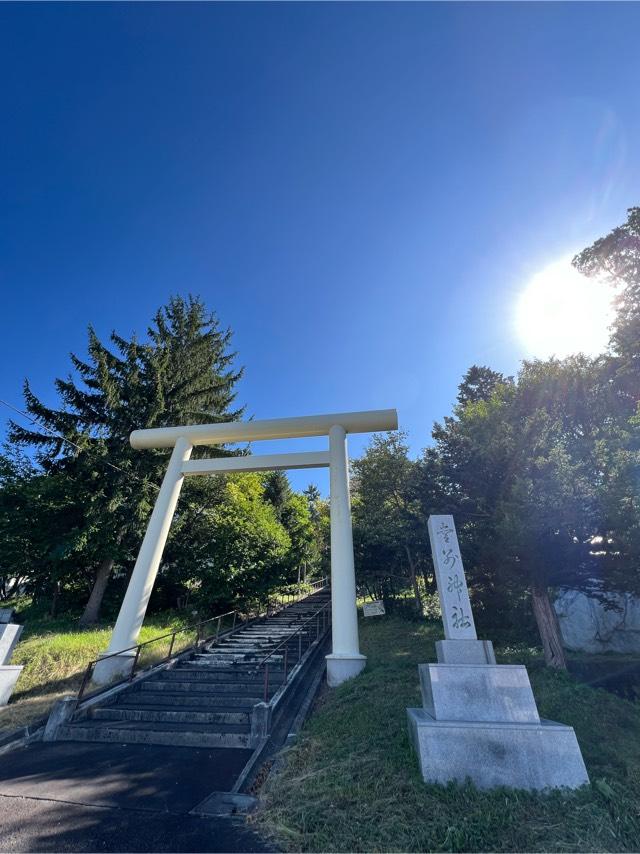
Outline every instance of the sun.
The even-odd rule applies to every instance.
[[[612,291],[609,286],[597,280],[585,277],[573,267],[570,256],[555,262],[533,276],[518,300],[516,311],[516,330],[528,357],[547,358],[554,356],[561,358],[578,353],[594,356],[605,351],[609,338],[609,328],[613,319]]]

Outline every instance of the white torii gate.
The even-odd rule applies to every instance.
[[[136,645],[185,476],[240,472],[326,467],[330,469],[331,571],[332,609],[332,652],[327,657],[327,682],[333,687],[358,674],[365,667],[366,659],[359,651],[352,530],[350,509],[346,434],[395,430],[398,426],[396,409],[382,410],[241,422],[135,430],[130,437],[131,446],[136,449],[173,448],[168,465],[105,656],[113,656],[97,664],[92,678],[99,684],[109,682],[116,675],[128,673],[132,665],[133,651],[116,656],[112,654]],[[194,446],[327,435],[330,448],[326,451],[196,460],[189,460]]]

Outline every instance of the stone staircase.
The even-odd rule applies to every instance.
[[[145,678],[91,706],[79,709],[70,722],[60,727],[55,738],[59,740],[156,744],[189,747],[217,747],[250,748],[256,746],[258,736],[252,730],[252,717],[256,706],[272,700],[284,683],[284,656],[287,649],[287,673],[297,664],[299,653],[304,654],[328,628],[327,613],[313,620],[302,632],[296,633],[300,626],[330,600],[330,591],[326,588],[283,609],[272,616],[257,619],[173,662],[168,666],[156,669]],[[283,642],[283,647],[269,658],[267,691],[265,696],[265,667],[259,663]]]

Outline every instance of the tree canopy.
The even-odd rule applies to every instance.
[[[18,579],[37,596],[48,598],[61,594],[74,606],[85,600],[81,623],[96,621],[111,577],[124,584],[132,566],[169,457],[166,450],[135,451],[128,444],[133,428],[234,421],[245,411],[234,405],[242,369],[234,367],[236,355],[230,348],[231,334],[198,298],[174,297],[156,313],[144,340],[112,333],[108,346],[89,328],[87,357],[71,356],[72,375],[55,381],[60,406],[46,407],[25,380],[24,394],[29,426],[10,421],[9,441],[14,453],[5,457],[0,474],[0,506],[3,510],[1,577]],[[269,584],[286,581],[293,565],[311,557],[312,524],[306,501],[287,488],[274,495],[274,479],[263,481],[256,477],[237,480],[226,478],[189,479],[184,487],[160,574],[159,593],[183,599],[189,591],[211,602],[262,594]],[[242,452],[219,446],[195,451],[212,457]],[[21,448],[33,456],[17,459]],[[28,572],[23,554],[31,555]]]
[[[640,415],[640,208],[631,208],[627,222],[579,254],[573,262],[584,274],[601,277],[603,287],[615,287],[618,308],[609,350],[595,359],[584,356],[523,362],[517,377],[507,377],[487,366],[472,365],[461,381],[453,413],[434,425],[430,444],[417,460],[410,460],[404,436],[375,437],[361,460],[354,462],[354,512],[357,566],[362,578],[378,566],[406,573],[407,578],[416,577],[410,563],[425,567],[426,589],[433,580],[424,536],[430,513],[452,513],[456,520],[479,627],[514,635],[530,626],[529,613],[533,613],[548,664],[564,666],[564,653],[551,599],[557,589],[578,589],[612,606],[611,592],[640,592],[638,557],[640,553]]]

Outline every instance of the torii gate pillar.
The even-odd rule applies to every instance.
[[[330,687],[334,687],[346,680],[359,674],[366,664],[366,657],[360,653],[356,603],[356,592],[352,525],[350,506],[346,433],[342,426],[333,425],[329,433],[330,481],[331,580],[332,616],[332,653],[327,656],[327,681]]]
[[[349,432],[372,432],[398,429],[396,410],[375,411],[299,417],[249,422],[237,422],[139,430],[130,434],[133,448],[174,448],[104,659],[95,666],[93,681],[99,684],[109,683],[115,675],[130,673],[135,655],[135,648],[185,476],[214,474],[228,472],[305,468],[330,466],[332,652],[327,657],[327,681],[332,688],[361,672],[367,661],[359,649],[352,525],[351,518],[346,437]],[[189,461],[193,447],[256,440],[324,436],[329,436],[329,451],[212,459]]]

